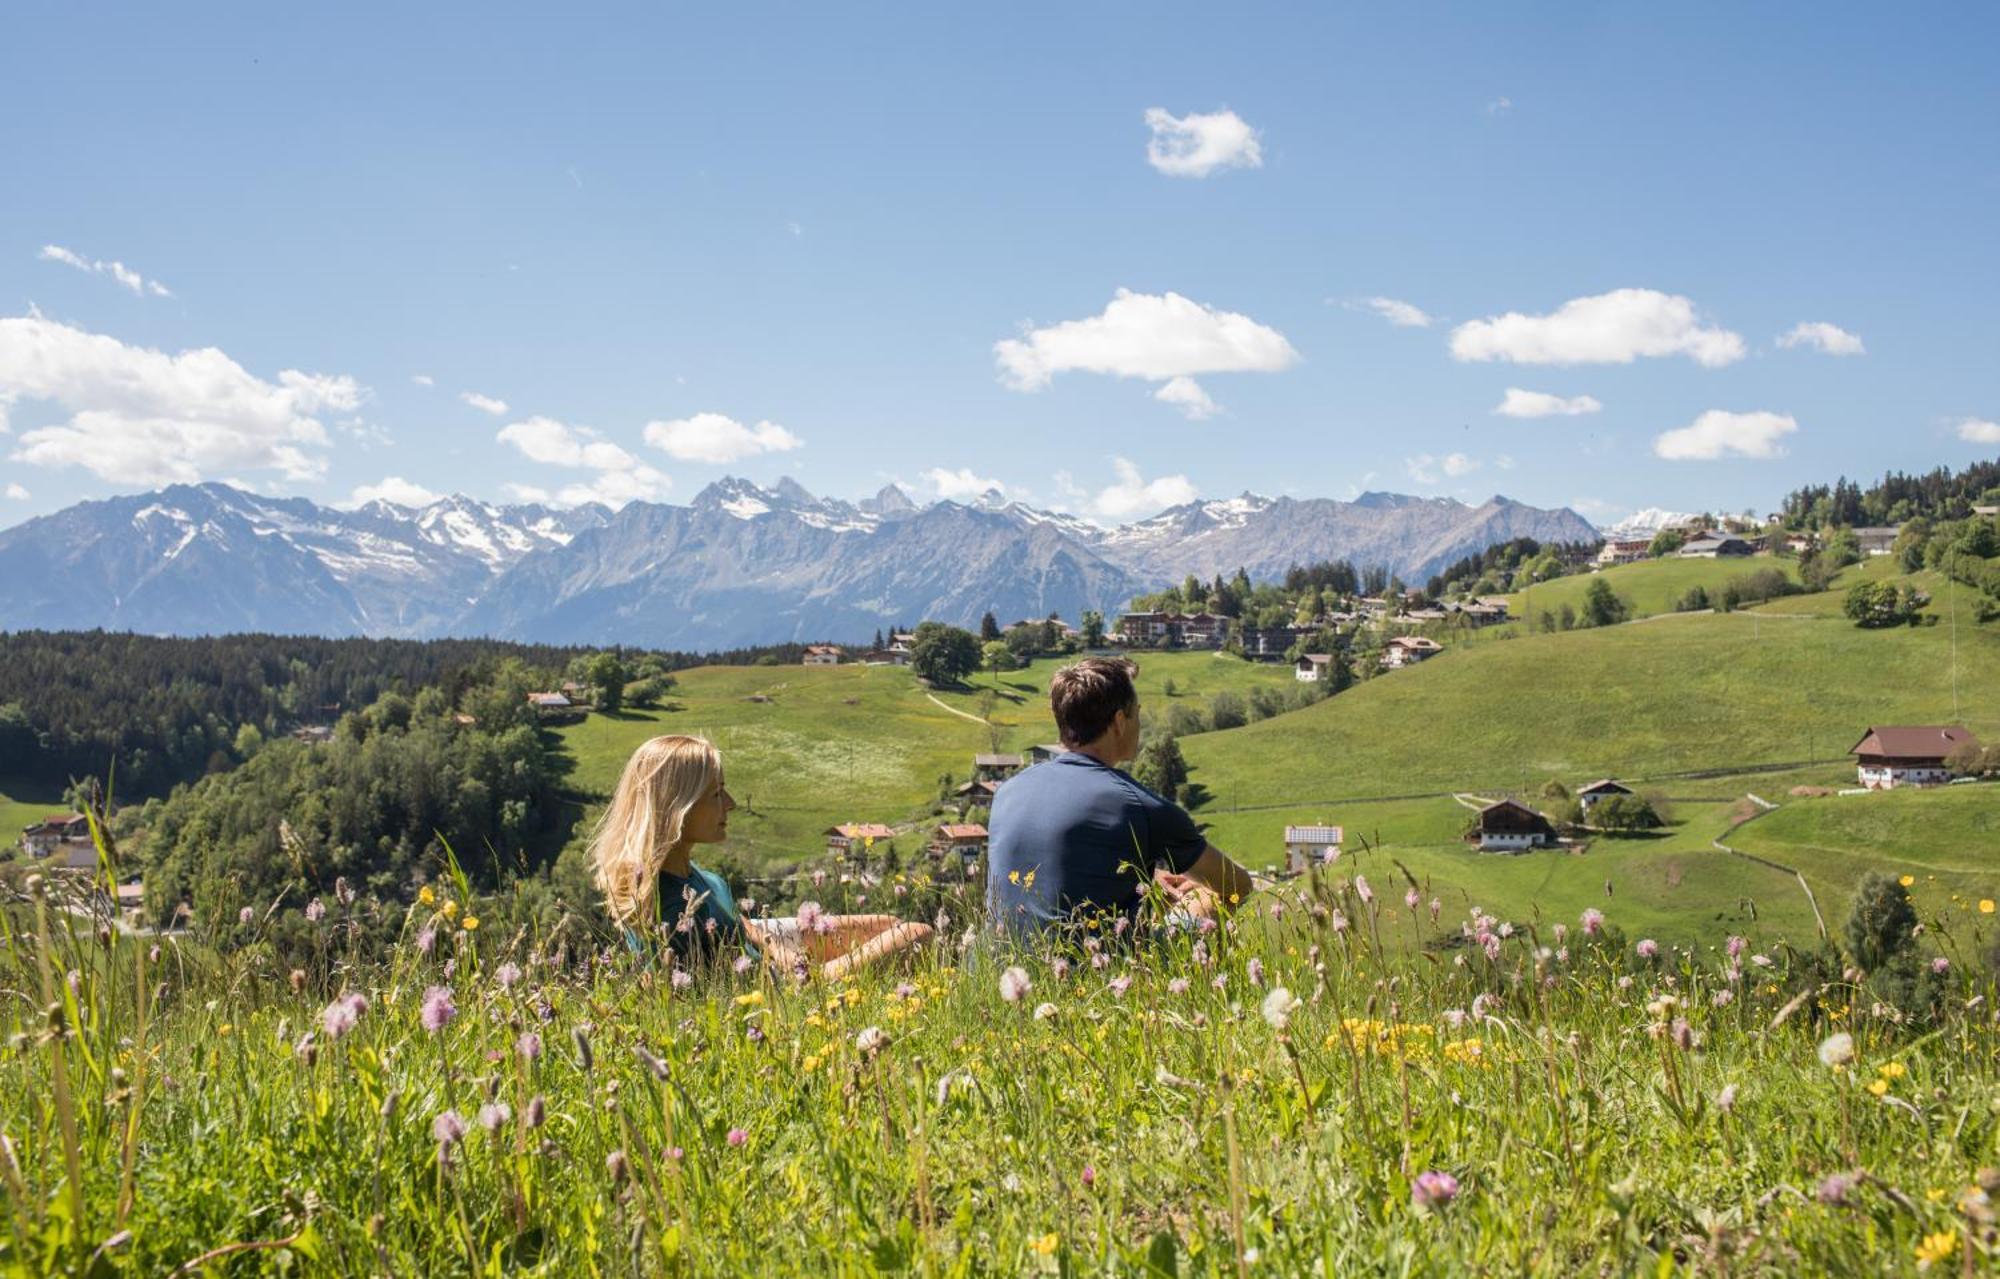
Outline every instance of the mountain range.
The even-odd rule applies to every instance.
[[[455,495],[418,508],[378,501],[350,510],[208,483],[87,502],[0,531],[0,624],[12,629],[106,628],[165,634],[261,632],[389,636],[488,635],[516,640],[708,649],[807,639],[859,639],[887,623],[932,618],[970,626],[989,609],[1004,621],[1056,612],[1073,621],[1087,608],[1115,615],[1133,595],[1196,575],[1206,578],[1243,568],[1262,581],[1293,565],[1341,557],[1418,581],[1457,559],[1513,537],[1589,543],[1598,532],[1570,509],[1543,510],[1497,496],[1475,507],[1449,499],[1366,493],[1352,501],[1243,496],[1191,502],[1113,529],[987,493],[972,501],[917,502],[894,484],[860,503],[815,496],[790,478],[765,487],[731,477],[710,485],[685,506],[635,501],[622,508],[497,505]]]

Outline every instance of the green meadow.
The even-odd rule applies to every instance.
[[[1595,574],[1579,574],[1536,585],[1506,596],[1511,616],[1521,619],[1547,612],[1557,615],[1565,603],[1580,613],[1591,582],[1601,577],[1628,603],[1633,617],[1640,617],[1672,612],[1677,601],[1696,585],[1716,595],[1731,579],[1767,568],[1775,568],[1797,581],[1796,559],[1771,555],[1760,555],[1739,559],[1665,558],[1612,567]]]

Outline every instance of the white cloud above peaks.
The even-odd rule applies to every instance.
[[[1467,362],[1496,361],[1538,365],[1624,364],[1642,358],[1685,356],[1705,367],[1721,367],[1743,359],[1746,349],[1740,334],[1702,323],[1690,298],[1647,289],[1628,288],[1570,300],[1549,314],[1535,315],[1514,312],[1461,324],[1451,333],[1450,350],[1455,359]]]
[[[1204,420],[1220,413],[1222,409],[1193,378],[1183,375],[1170,380],[1154,392],[1154,398],[1177,408],[1190,420]]]
[[[1115,520],[1125,520],[1154,513],[1164,508],[1194,501],[1198,496],[1198,490],[1186,476],[1179,474],[1159,477],[1149,481],[1143,478],[1136,464],[1125,458],[1112,459],[1117,482],[1095,493],[1090,504],[1094,513]]]
[[[1710,410],[1701,414],[1688,426],[1667,431],[1655,438],[1654,455],[1667,460],[1716,460],[1730,456],[1758,459],[1773,459],[1783,455],[1782,439],[1799,429],[1793,416],[1765,411],[1739,413],[1721,410]]]
[[[1784,350],[1805,347],[1830,355],[1843,356],[1862,355],[1866,353],[1862,338],[1828,322],[1801,322],[1777,339],[1777,345]]]
[[[570,506],[596,502],[619,508],[630,501],[655,499],[671,484],[668,476],[644,464],[621,446],[598,437],[596,432],[544,417],[536,417],[504,426],[495,438],[512,446],[530,460],[546,467],[595,472],[593,476],[550,487],[550,483],[508,485],[509,491],[519,496],[531,493],[552,504]]]
[[[150,486],[271,470],[292,481],[316,479],[325,472],[329,434],[319,415],[355,411],[366,394],[353,378],[284,370],[272,382],[251,374],[220,350],[202,347],[171,355],[33,315],[0,318],[0,403],[47,402],[70,414],[64,422],[23,431],[9,460],[50,467],[78,466],[112,483]]]
[[[2000,422],[1968,418],[1961,421],[1957,427],[1957,433],[1960,439],[1967,442],[1979,444],[2000,444]]]
[[[91,274],[107,275],[120,285],[138,296],[173,297],[172,291],[156,280],[149,280],[119,261],[91,259],[62,246],[52,244],[43,246],[38,255],[39,260],[57,262]]]
[[[1079,371],[1167,383],[1204,374],[1227,372],[1276,372],[1297,363],[1300,357],[1283,334],[1246,316],[1204,305],[1172,292],[1161,295],[1143,294],[1120,288],[1101,314],[1024,331],[1023,337],[996,342],[994,349],[1001,383],[1017,391],[1030,392],[1047,388],[1057,373]],[[1184,386],[1159,397],[1184,408],[1193,398]]]
[[[684,419],[649,422],[643,430],[646,443],[682,461],[725,464],[762,454],[791,451],[802,446],[804,441],[782,426],[765,420],[748,427],[723,414],[703,412]]]
[[[1413,482],[1425,485],[1436,485],[1448,478],[1459,478],[1481,468],[1481,462],[1462,452],[1454,452],[1441,456],[1422,454],[1404,459],[1406,472]],[[1503,470],[1512,467],[1511,459],[1502,459]]]
[[[494,416],[504,416],[510,407],[502,400],[473,391],[460,392],[459,399],[474,408]]]
[[[376,483],[357,486],[343,505],[349,509],[358,508],[376,500],[382,500],[394,505],[412,509],[420,509],[438,501],[443,495],[398,476],[389,476]]]
[[[1599,412],[1603,406],[1597,399],[1588,395],[1568,397],[1510,387],[1506,389],[1502,402],[1491,411],[1496,415],[1527,419],[1555,416],[1576,416]]]
[[[922,480],[926,486],[943,500],[960,501],[977,498],[989,491],[1006,492],[1007,486],[999,480],[980,476],[968,468],[948,469],[934,466],[922,473]]]
[[[1147,146],[1147,162],[1160,173],[1175,177],[1204,178],[1224,168],[1258,168],[1263,164],[1258,131],[1230,110],[1176,117],[1161,107],[1147,109],[1144,119],[1152,135]]]

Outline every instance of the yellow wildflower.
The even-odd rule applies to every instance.
[[[1023,887],[1032,887],[1035,879],[1036,872],[1031,869],[1022,880]]]
[[[224,1023],[220,1025],[218,1032],[221,1036],[228,1036],[233,1030],[233,1023]]]
[[[1869,1082],[1866,1089],[1874,1096],[1881,1097],[1889,1091],[1889,1081],[1880,1077]]]
[[[1022,882],[1019,870],[1010,870],[1008,874],[1009,883],[1018,886]]]
[[[1995,910],[1995,903],[1993,899],[1981,899],[1978,904],[1979,911],[1983,914],[1992,914]]]
[[[424,885],[420,890],[418,896],[419,903],[427,906],[433,904],[436,899],[435,891],[428,885]]]
[[[1897,1060],[1882,1064],[1878,1069],[1878,1073],[1883,1077],[1892,1080],[1904,1077],[1907,1072],[1906,1066]]]
[[[845,993],[844,997],[845,1003],[849,1006],[853,1006],[861,1002],[863,997],[861,990],[854,988],[850,988]]]
[[[1899,883],[1902,887],[1907,888],[1912,887],[1915,881],[1914,876],[1910,874],[1904,874],[1899,878]]]
[[[461,926],[464,931],[470,932],[478,929],[480,921],[476,916],[467,915],[462,922]]]
[[[764,994],[760,991],[753,991],[735,997],[734,1004],[738,1007],[746,1007],[760,1005],[764,1002]]]
[[[1929,1203],[1939,1203],[1945,1198],[1946,1192],[1944,1188],[1937,1187],[1926,1190],[1926,1198]]]
[[[1032,1251],[1041,1256],[1050,1256],[1055,1252],[1060,1242],[1059,1236],[1052,1232],[1039,1238],[1031,1240],[1029,1245]]]
[[[812,1072],[817,1070],[821,1064],[822,1058],[817,1054],[807,1056],[801,1063],[802,1072]]]
[[[440,907],[439,912],[448,921],[457,915],[458,907],[454,901],[446,900]]]
[[[1948,1260],[1959,1250],[1959,1238],[1955,1229],[1925,1236],[1918,1245],[1916,1251],[1917,1259],[1921,1262],[1934,1264]]]

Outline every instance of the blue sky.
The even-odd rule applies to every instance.
[[[330,502],[378,491],[686,500],[725,472],[856,498],[894,478],[920,496],[959,495],[990,480],[1031,501],[1120,520],[1196,492],[1348,496],[1367,488],[1570,504],[1599,521],[1635,508],[1764,509],[1795,484],[2000,454],[2000,81],[1992,7],[1735,6],[1398,6],[1363,10],[1025,5],[990,11],[816,5],[501,13],[497,7],[99,9],[48,5],[0,16],[0,406],[0,524],[174,478],[225,478]],[[1511,388],[1575,411],[1527,418],[1495,413]]]

